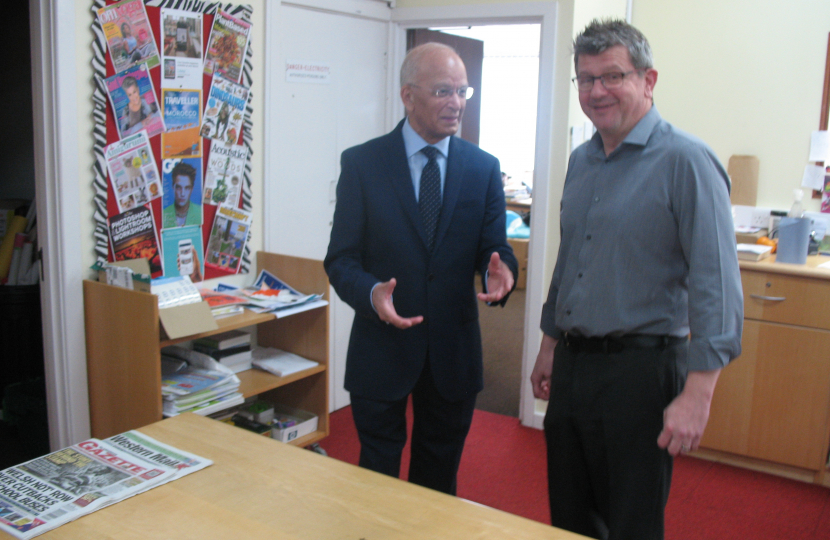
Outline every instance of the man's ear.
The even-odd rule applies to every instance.
[[[403,85],[400,90],[400,94],[402,101],[407,113],[409,113],[411,109],[413,100],[412,91],[412,87],[408,85]]]
[[[657,70],[652,68],[645,71],[645,94],[648,99],[653,99],[653,94],[654,88],[657,82],[658,74]]]

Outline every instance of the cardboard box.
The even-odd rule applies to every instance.
[[[525,289],[527,281],[528,253],[529,239],[508,238],[508,242],[512,248],[515,256],[518,261],[519,267],[518,278],[516,284],[516,289]]]
[[[312,433],[317,430],[318,424],[318,417],[309,412],[282,405],[274,404],[274,422],[272,425],[271,437],[282,442],[288,442]],[[293,420],[296,423],[292,426],[281,429],[278,425],[277,421]]]
[[[217,330],[218,326],[207,302],[200,302],[159,309],[159,320],[168,339],[176,339],[196,334]],[[116,286],[127,287],[140,292],[151,293],[151,283],[149,262],[145,259],[137,259],[107,263],[97,262],[93,267],[98,273],[98,278],[101,282]]]

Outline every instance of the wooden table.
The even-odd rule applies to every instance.
[[[509,199],[506,200],[506,207],[508,210],[512,210],[520,214],[525,213],[530,211],[532,206],[532,197],[531,198],[519,200]]]
[[[397,539],[476,540],[487,539],[542,539],[575,540],[583,537],[533,521],[385,476],[306,450],[272,440],[189,412],[147,426],[139,430],[161,441],[212,460],[212,466],[83,517],[38,537],[44,539],[200,539],[392,540]]]

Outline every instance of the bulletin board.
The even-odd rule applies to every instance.
[[[251,44],[254,29],[251,6],[189,0],[133,0],[133,4],[144,4],[145,17],[138,16],[125,31],[122,20],[116,20],[115,7],[128,1],[93,0],[94,131],[94,193],[95,251],[98,262],[138,258],[147,252],[153,277],[186,275],[196,262],[198,280],[250,272],[251,168],[252,117],[251,98]],[[201,43],[202,51],[200,64],[217,57],[218,41],[213,38],[214,21],[245,29],[248,39],[243,51],[235,51],[234,64],[211,63],[212,74],[192,74],[177,88],[170,80],[187,72],[172,57],[180,43],[182,52],[191,43]],[[186,111],[198,96],[198,135],[189,134],[186,146],[181,137],[193,124],[177,124]],[[188,170],[190,191],[185,218],[179,214],[181,191],[173,178],[181,177]],[[180,23],[186,37],[177,43],[175,15],[180,12],[190,27],[189,34],[185,23]],[[128,49],[150,50],[154,40],[158,56],[145,61],[138,53],[128,54]],[[131,109],[130,92],[141,94],[141,105],[135,110]],[[242,174],[217,173],[216,162]],[[185,259],[182,246],[192,247],[196,261]],[[98,13],[102,10],[114,13],[110,19]],[[130,113],[141,120],[131,126]],[[137,227],[128,228],[126,224],[142,224],[143,232]],[[152,235],[158,247],[153,258]],[[199,55],[194,45],[188,54]],[[195,229],[199,212],[201,216],[199,229]],[[229,103],[230,114],[222,114]]]

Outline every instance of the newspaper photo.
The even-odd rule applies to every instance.
[[[236,144],[241,133],[241,128],[249,93],[247,88],[224,78],[218,75],[214,75],[206,102],[205,111],[203,115],[200,133],[202,137],[209,138],[221,143]]]
[[[155,275],[162,272],[162,264],[158,238],[152,211],[150,207],[142,205],[107,219],[111,245],[115,261],[131,260],[144,258],[148,260],[151,274]]]
[[[219,206],[216,213],[213,226],[211,229],[205,255],[205,266],[214,268],[229,273],[237,273],[239,268],[252,221],[252,214],[247,211],[227,206]]]
[[[174,9],[161,8],[161,32],[163,36],[162,53],[163,75],[161,81],[162,88],[182,89],[187,88],[201,88],[202,84],[203,63],[202,58],[202,14],[190,11]]]
[[[0,471],[0,530],[20,539],[27,540],[97,510],[210,465],[211,461],[168,446],[136,432],[129,432],[106,440],[91,439],[15,466]]]
[[[203,203],[217,205],[225,205],[237,207],[239,203],[246,160],[249,148],[241,145],[231,145],[212,143],[206,169]]]
[[[158,52],[143,0],[124,0],[115,4],[100,8],[97,13],[105,36],[115,72],[119,73],[139,64],[146,63],[149,68],[159,65],[159,57]]]
[[[232,16],[223,11],[219,10],[214,20],[204,64],[204,73],[210,75],[217,73],[228,79],[238,83],[242,73],[242,66],[248,46],[251,24]]]
[[[149,70],[146,64],[141,64],[105,79],[107,89],[114,113],[115,121],[120,138],[145,130],[150,138],[165,131],[165,126]]]
[[[145,204],[162,196],[161,182],[155,160],[148,139],[146,132],[142,131],[105,147],[104,153],[115,198],[120,213],[137,206]]]

